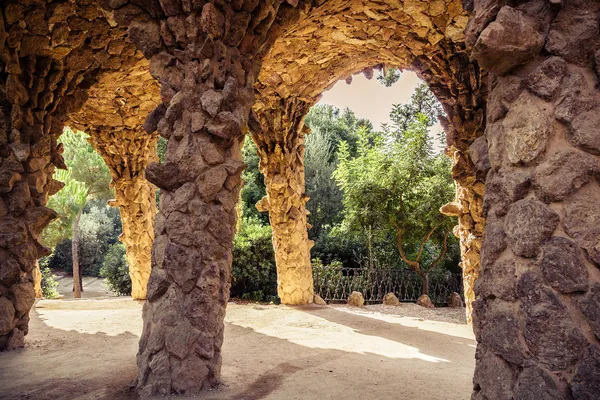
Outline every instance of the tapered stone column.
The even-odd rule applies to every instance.
[[[29,312],[35,297],[32,272],[37,259],[50,253],[41,243],[41,231],[56,216],[55,212],[45,207],[48,197],[57,192],[63,185],[52,178],[55,167],[67,168],[61,156],[62,148],[57,141],[68,115],[80,108],[86,98],[86,91],[103,70],[116,66],[107,49],[118,42],[120,46],[111,53],[124,64],[135,58],[135,48],[123,41],[123,32],[112,28],[99,12],[96,5],[85,2],[4,2],[0,3],[0,323],[0,351],[24,346],[24,336],[28,331]],[[76,17],[79,12],[85,15],[85,19]],[[133,50],[120,55],[124,49]]]
[[[180,393],[191,394],[219,384],[225,310],[229,295],[231,276],[232,246],[237,217],[236,208],[244,165],[241,150],[254,97],[253,85],[260,67],[260,52],[266,51],[279,32],[278,25],[272,26],[281,2],[275,1],[195,2],[163,1],[159,3],[133,3],[115,10],[115,19],[128,28],[129,36],[150,60],[150,72],[161,84],[161,103],[148,117],[144,127],[149,133],[155,131],[168,140],[165,163],[150,163],[145,177],[161,189],[159,211],[155,221],[155,239],[152,251],[152,267],[143,314],[144,325],[139,347],[137,385],[143,395]],[[143,7],[142,13],[132,16],[131,8]],[[291,13],[295,9],[285,4]]]
[[[112,184],[116,199],[109,204],[120,208],[123,231],[120,238],[126,247],[126,254],[132,282],[132,298],[138,300],[146,299],[146,289],[150,275],[151,265],[151,249],[154,238],[154,221],[156,213],[156,188],[146,180],[144,175],[145,169],[149,162],[157,159],[156,153],[157,135],[147,133],[141,129],[135,130],[96,131],[92,129],[90,139],[91,144],[103,158],[109,168],[113,179]]]
[[[414,63],[413,67],[421,78],[425,80],[442,105],[446,115],[439,119],[446,134],[446,153],[452,160],[452,176],[456,186],[456,200],[444,206],[440,211],[447,215],[457,217],[458,223],[453,233],[459,238],[461,253],[461,266],[463,274],[463,282],[467,321],[471,324],[472,304],[475,298],[474,288],[480,272],[480,253],[485,221],[483,210],[484,183],[489,166],[487,147],[484,135],[487,94],[487,75],[468,55],[463,44],[443,43],[444,55],[437,55],[431,58],[421,57]]]
[[[292,98],[284,100],[279,99],[274,107],[262,108],[259,115],[263,131],[253,133],[253,138],[257,146],[260,159],[260,171],[264,174],[267,194],[256,206],[261,211],[268,211],[273,234],[273,243],[277,268],[278,296],[283,304],[307,304],[313,302],[314,292],[310,250],[314,242],[308,238],[307,210],[305,205],[309,198],[305,192],[304,169],[304,139],[305,129],[303,120],[310,107],[306,102]]]
[[[491,169],[487,179],[484,206],[487,218],[482,251],[481,272],[476,288],[477,299],[474,304],[474,327],[477,344],[473,399],[596,399],[600,390],[600,185],[600,100],[598,63],[600,4],[594,0],[573,2],[521,2],[517,8],[506,6],[475,8],[467,40],[474,44],[472,56],[491,74],[486,133]]]

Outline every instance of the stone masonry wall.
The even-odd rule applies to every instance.
[[[600,3],[594,0],[552,1],[532,1],[517,2],[493,1],[475,4],[474,15],[467,30],[473,56],[490,74],[490,91],[485,132],[491,168],[487,178],[484,205],[487,221],[483,240],[481,277],[476,285],[477,300],[474,305],[474,329],[478,341],[473,399],[597,399],[600,392],[600,96],[599,84],[600,62]]]
[[[86,99],[86,91],[104,71],[128,67],[137,60],[135,47],[124,40],[124,31],[113,27],[93,1],[53,1],[8,0],[0,2],[0,350],[22,347],[28,329],[29,311],[34,302],[34,292],[32,271],[38,258],[50,253],[40,242],[42,230],[57,214],[45,207],[48,197],[59,190],[63,184],[51,178],[55,168],[66,168],[61,155],[63,149],[57,142],[69,113],[78,110]]]
[[[310,250],[314,243],[308,237],[307,209],[305,205],[309,198],[305,192],[304,169],[304,117],[310,108],[310,104],[290,98],[269,106],[261,103],[261,126],[253,130],[253,139],[257,146],[260,159],[260,171],[264,174],[267,194],[256,206],[261,211],[268,211],[273,234],[273,243],[277,268],[278,295],[283,304],[307,304],[313,302],[314,292]]]

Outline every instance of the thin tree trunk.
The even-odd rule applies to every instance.
[[[419,274],[420,278],[421,276],[422,284],[422,295],[428,295],[429,297],[429,277],[427,272],[424,272]]]
[[[73,223],[72,253],[72,260],[74,288],[73,292],[73,297],[77,299],[81,298],[82,284],[80,273],[79,259],[78,256],[79,234],[79,223],[83,208],[81,206]]]

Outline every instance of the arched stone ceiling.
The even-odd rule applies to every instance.
[[[366,68],[381,64],[403,68],[420,69],[413,64],[419,59],[430,59],[441,52],[445,53],[444,47],[454,46],[462,49],[464,40],[463,32],[469,19],[459,0],[439,0],[428,2],[413,0],[388,0],[376,1],[328,0],[319,5],[305,6],[297,17],[276,41],[265,59],[256,85],[259,101],[265,102],[270,97],[286,98],[292,96],[297,97],[311,104],[317,101],[323,91],[328,89],[340,79],[344,79]],[[259,103],[255,109],[262,108]]]

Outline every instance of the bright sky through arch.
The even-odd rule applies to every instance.
[[[340,80],[329,90],[324,93],[318,104],[327,104],[332,105],[342,110],[347,107],[351,109],[358,118],[367,118],[373,123],[374,129],[380,130],[383,123],[390,123],[389,113],[391,112],[393,104],[401,104],[408,103],[416,87],[422,82],[413,71],[403,71],[398,81],[388,88],[376,79],[376,72],[371,80],[366,79],[362,73],[353,76],[353,81],[349,86],[344,80]],[[429,130],[432,136],[442,131],[441,125],[437,123]]]

